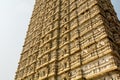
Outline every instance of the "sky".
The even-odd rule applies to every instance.
[[[24,43],[24,41],[26,34],[27,30],[30,20],[31,15],[33,10],[34,4],[35,1],[33,0],[0,0],[0,80],[14,80],[16,70],[17,70],[18,63],[19,61],[20,55],[22,51],[22,47]],[[120,20],[120,4],[119,6],[120,1],[118,0],[112,0],[112,2],[119,18]]]

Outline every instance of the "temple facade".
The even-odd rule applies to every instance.
[[[117,17],[116,13],[114,10],[110,0],[36,0],[33,12],[27,33],[25,40],[18,67],[15,78],[15,80],[120,80],[120,22]]]

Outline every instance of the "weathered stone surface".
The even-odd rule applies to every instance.
[[[15,80],[120,80],[120,25],[115,12],[111,3],[110,0],[36,0],[36,1],[34,9],[29,26],[22,52],[18,68],[16,74]]]

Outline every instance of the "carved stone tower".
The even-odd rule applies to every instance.
[[[18,68],[16,74],[15,80],[120,80],[120,23],[117,17],[110,0],[36,0],[33,13],[31,19],[22,52]]]

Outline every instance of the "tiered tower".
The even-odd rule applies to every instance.
[[[33,13],[31,19],[27,34],[25,40],[25,41],[18,68],[16,74],[15,80],[120,80],[120,23],[117,17],[110,0],[36,0],[36,1]]]

